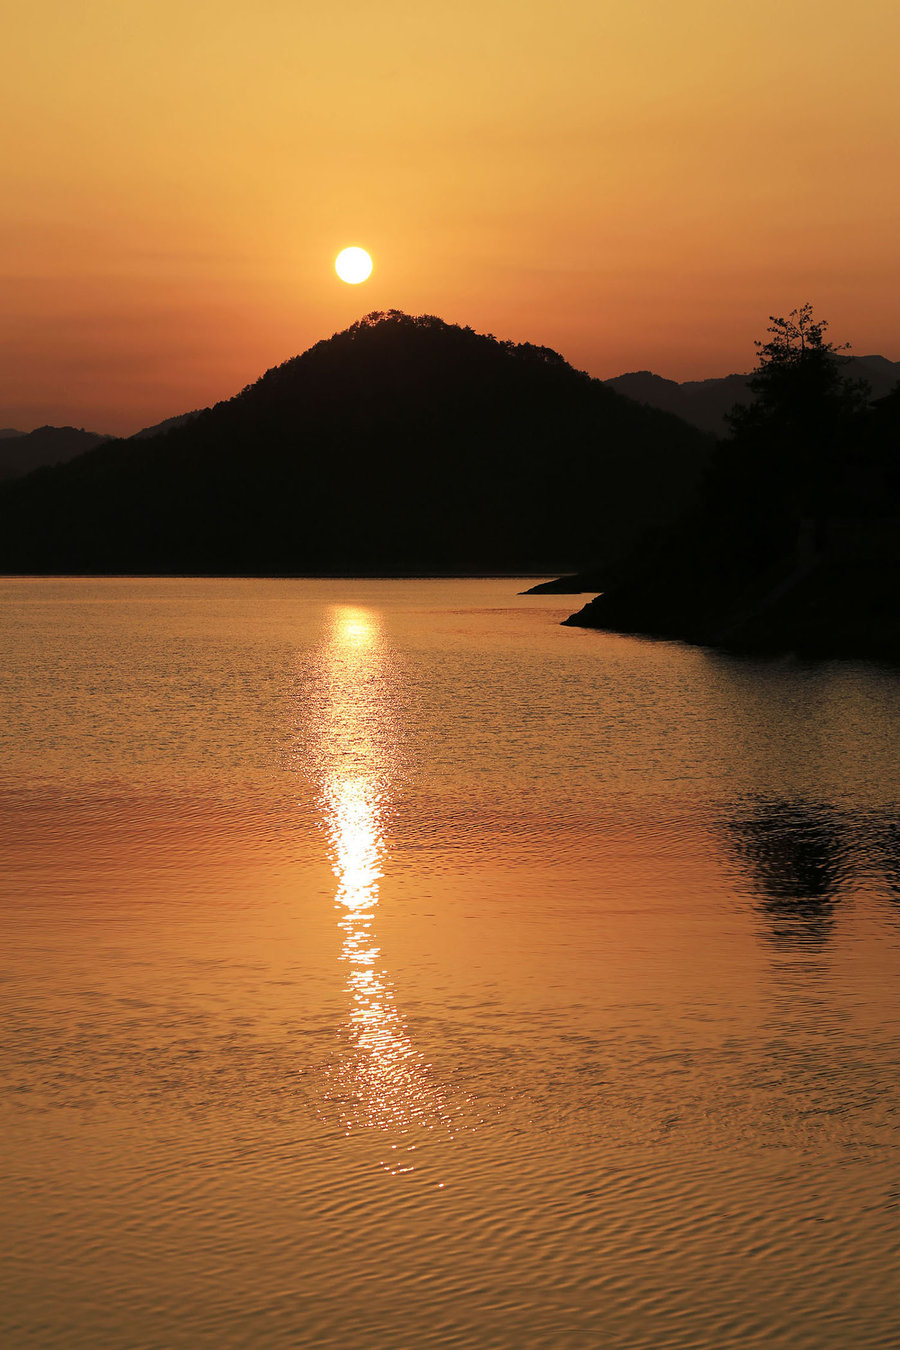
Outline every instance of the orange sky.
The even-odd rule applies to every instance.
[[[900,358],[899,6],[896,0],[531,0],[461,0],[440,7],[417,0],[315,0],[7,0],[0,23],[4,73],[0,93],[0,424],[27,428],[48,421],[122,433],[231,394],[269,368],[377,307],[431,313],[506,337],[550,345],[601,378],[644,367],[681,380],[748,368],[768,317],[810,300],[857,352]],[[355,289],[335,279],[332,257],[351,242],[367,246],[376,260],[372,280]]]

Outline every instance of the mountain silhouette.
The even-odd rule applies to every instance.
[[[550,349],[506,342],[430,317],[392,312],[372,314],[267,373],[235,397],[150,438],[108,442],[75,459],[0,487],[0,568],[7,572],[144,573],[294,575],[563,570],[631,550],[646,531],[671,520],[694,493],[713,441],[679,419],[631,401],[572,367]]]
[[[0,432],[0,480],[7,480],[23,476],[41,467],[65,462],[112,438],[104,435],[68,426],[63,427],[43,426],[29,433],[7,430]]]

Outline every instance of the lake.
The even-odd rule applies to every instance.
[[[86,1350],[531,1348],[859,1350],[900,1344],[900,677],[877,667],[763,662],[558,626],[580,598],[518,596],[528,580],[407,581],[10,579],[0,582],[2,722],[3,1126],[0,1338],[5,1347]]]

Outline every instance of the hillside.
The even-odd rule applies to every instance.
[[[336,574],[448,571],[537,571],[576,567],[632,549],[647,528],[669,520],[692,497],[712,442],[680,420],[632,402],[573,368],[549,349],[505,343],[429,316],[414,318],[395,311],[372,315],[271,371],[231,399],[152,439],[109,442],[66,464],[0,488],[0,568],[7,572],[266,574]]]
[[[166,434],[170,431],[187,424],[197,418],[202,410],[195,410],[190,412],[170,417],[160,422],[144,428],[135,433],[128,439],[147,439]]]

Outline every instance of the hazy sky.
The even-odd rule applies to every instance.
[[[576,365],[602,377],[641,367],[681,380],[748,368],[768,317],[810,300],[854,350],[900,358],[899,0],[460,0],[440,6],[419,0],[62,0],[6,0],[0,20],[2,139],[0,143],[0,424],[26,428],[48,421],[123,432],[231,394],[273,366],[373,309],[396,307],[555,347]],[[340,247],[356,243],[371,250],[376,272],[358,289],[337,281],[331,264]]]

